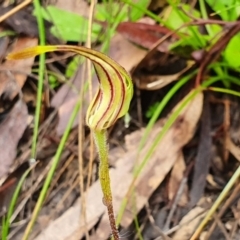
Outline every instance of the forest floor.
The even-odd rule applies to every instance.
[[[29,239],[44,240],[82,239],[101,240],[109,239],[111,234],[98,176],[99,161],[90,131],[85,122],[85,115],[91,99],[100,85],[93,70],[82,57],[68,52],[48,53],[42,63],[40,57],[8,61],[7,55],[29,47],[35,47],[44,40],[47,45],[63,44],[87,46],[105,53],[125,68],[131,75],[134,86],[134,93],[128,114],[108,129],[109,163],[114,210],[118,219],[121,239],[166,240],[240,240],[240,186],[239,182],[240,142],[240,20],[240,2],[219,0],[177,1],[146,0],[130,1],[99,1],[71,0],[41,1],[41,6],[37,6],[37,1],[0,1],[0,193],[1,239],[23,239],[45,185],[53,162],[57,159],[57,167],[53,171],[51,180],[45,191],[44,200],[30,233]],[[70,126],[71,116],[80,102],[80,111]],[[11,202],[18,186],[21,190],[12,208]],[[223,196],[218,205],[212,205],[219,196]],[[8,225],[9,231],[4,235],[4,224]],[[39,24],[39,19],[44,21],[43,32]],[[216,206],[211,215],[207,215],[212,206]],[[201,227],[201,221],[207,216],[205,224]],[[24,174],[30,168],[27,178]]]

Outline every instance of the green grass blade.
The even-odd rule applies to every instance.
[[[36,158],[36,154],[37,142],[39,125],[41,109],[42,95],[44,79],[45,61],[45,54],[41,54],[39,60],[39,77],[37,93],[37,98],[35,114],[34,126],[33,137],[31,153],[32,158]],[[45,45],[45,32],[44,21],[41,14],[41,6],[39,0],[34,0],[34,7],[36,11],[36,15],[39,31],[40,46],[41,45]]]
[[[240,92],[235,91],[230,89],[221,88],[217,87],[209,87],[209,90],[217,92],[221,92],[224,93],[229,94],[240,97]]]
[[[166,26],[167,27],[169,26],[157,15],[153,13],[145,8],[143,8],[135,3],[133,2],[135,1],[125,0],[120,0],[123,2],[141,11],[148,16],[157,22],[162,24]]]
[[[205,1],[203,0],[199,0],[199,3],[200,9],[203,19],[207,19],[206,20],[208,19],[207,9],[206,11]],[[212,30],[211,26],[207,24],[205,26],[208,32],[209,36],[213,37],[214,36],[214,32]]]
[[[2,240],[7,240],[10,224],[10,220],[14,210],[17,200],[21,190],[23,184],[26,178],[30,172],[36,165],[37,164],[34,164],[26,171],[25,172],[22,176],[19,182],[18,183],[11,200],[7,214],[7,216],[3,219],[2,232]]]

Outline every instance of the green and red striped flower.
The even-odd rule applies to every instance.
[[[64,51],[73,52],[81,55],[91,60],[95,68],[99,81],[99,88],[97,92],[88,109],[86,117],[86,122],[89,127],[94,130],[100,131],[108,128],[114,124],[116,120],[126,114],[129,108],[129,106],[133,93],[133,87],[131,78],[125,69],[122,67],[112,59],[100,52],[84,47],[79,46],[59,45],[51,45],[49,46],[39,46],[25,49],[19,52],[13,53],[8,55],[8,59],[18,59],[27,58],[47,52],[60,51]]]

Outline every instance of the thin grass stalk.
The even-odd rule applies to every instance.
[[[2,230],[1,231],[2,236],[2,240],[7,240],[8,238],[8,234],[11,222],[11,218],[16,204],[23,184],[26,178],[30,172],[36,165],[38,163],[35,163],[27,170],[25,172],[22,176],[19,182],[18,183],[13,195],[11,199],[7,214],[6,218],[3,218]]]
[[[42,97],[43,85],[44,81],[45,61],[45,53],[42,53],[39,58],[39,74],[38,79],[37,98],[35,114],[34,123],[33,138],[32,143],[31,156],[32,158],[36,158],[36,154],[37,142],[39,125],[41,109]],[[38,25],[39,33],[39,44],[42,46],[46,45],[45,44],[45,32],[44,21],[42,17],[41,10],[41,6],[39,0],[34,0],[33,3],[34,3],[34,7],[36,11],[36,16]]]

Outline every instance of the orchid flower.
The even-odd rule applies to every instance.
[[[99,173],[99,177],[103,194],[103,202],[107,207],[110,224],[114,240],[118,240],[120,239],[115,220],[112,199],[112,195],[110,183],[108,160],[108,151],[106,130],[115,123],[117,119],[123,116],[127,113],[133,94],[133,86],[131,78],[125,69],[112,59],[102,53],[95,50],[80,46],[60,45],[51,45],[47,46],[39,46],[28,48],[18,52],[9,54],[7,58],[10,59],[20,59],[32,57],[42,53],[58,51],[74,52],[75,53],[83,56],[91,60],[95,69],[99,82],[99,88],[87,111],[86,118],[86,123],[93,133],[100,160]]]

